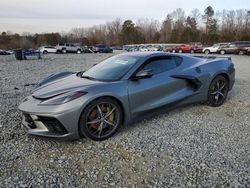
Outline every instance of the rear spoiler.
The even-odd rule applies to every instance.
[[[232,60],[231,57],[232,56],[206,56],[200,55],[196,55],[192,57],[207,59],[219,59],[219,58],[223,59]]]

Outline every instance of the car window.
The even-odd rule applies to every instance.
[[[107,81],[113,81],[121,79],[130,69],[131,67],[135,65],[139,58],[139,57],[134,56],[136,57],[130,56],[123,55],[119,56],[114,56],[109,58],[94,66],[82,74],[82,76],[86,76],[91,77],[98,80]]]
[[[159,58],[151,61],[142,66],[143,67],[139,70],[151,70],[153,74],[157,74],[171,70],[175,68],[181,64],[182,59],[178,57],[166,57],[162,58]]]

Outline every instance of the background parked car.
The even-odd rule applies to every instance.
[[[246,47],[250,46],[250,41],[235,41],[237,42],[233,42],[226,46],[222,47],[217,50],[217,53],[219,53],[223,55],[224,54],[241,54],[245,53],[241,50],[245,47]]]
[[[0,50],[0,55],[11,55],[11,53],[7,51],[3,50]]]
[[[85,53],[94,53],[93,48],[93,46],[83,46],[82,48],[82,52]]]
[[[113,53],[113,49],[112,49],[109,47],[103,44],[99,44],[95,46],[93,50],[95,53]]]
[[[250,47],[247,47],[247,53],[246,54],[250,56]]]
[[[228,45],[230,43],[217,43],[212,46],[208,47],[204,47],[202,51],[203,53],[208,54],[213,53],[217,53],[218,49],[221,47]]]
[[[238,54],[241,55],[248,54],[248,51],[250,47],[250,45],[246,47],[245,46],[241,47],[238,47]]]
[[[57,51],[56,47],[50,46],[41,46],[39,49],[40,52],[44,54],[51,53],[56,53]]]
[[[238,49],[239,48],[235,45],[237,44],[231,43],[229,45],[223,46],[218,48],[217,53],[222,54],[220,55],[229,54],[236,54]]]
[[[177,46],[179,45],[172,44],[170,45],[166,45],[163,47],[163,51],[166,52],[173,52],[175,50],[176,46]]]
[[[189,53],[192,47],[190,45],[186,45],[184,44],[179,46],[178,45],[175,49],[175,52],[182,53]]]
[[[111,48],[114,50],[123,50],[123,47],[121,46],[112,46]]]
[[[247,53],[248,47],[250,47],[250,41],[236,41],[238,42],[233,42],[236,44],[237,48],[237,52],[236,53],[240,55],[248,54]]]
[[[78,54],[82,53],[82,49],[79,44],[73,43],[61,43],[57,45],[56,48],[57,51],[55,52],[64,53],[78,53]]]
[[[204,47],[201,42],[191,42],[189,45],[191,46],[190,53],[202,53],[202,51]]]

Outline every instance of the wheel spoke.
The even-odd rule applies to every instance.
[[[217,94],[217,91],[213,92],[210,94],[213,95]]]
[[[103,123],[102,121],[98,129],[99,130],[98,137],[101,137],[101,134],[103,130]]]
[[[105,118],[104,122],[113,127],[116,125],[114,124],[106,119]]]
[[[216,83],[217,89],[218,91],[220,88],[219,79]]]
[[[102,110],[101,109],[99,105],[97,105],[98,112],[101,117],[103,116]]]
[[[100,119],[95,119],[95,120],[88,122],[87,123],[87,124],[91,124],[100,123]]]
[[[219,95],[218,92],[216,96],[215,94],[215,101],[217,105],[219,99]]]
[[[116,107],[114,107],[109,113],[105,115],[105,118],[109,117],[116,109]]]
[[[223,98],[224,96],[224,94],[223,93],[219,91],[218,94],[222,96]]]
[[[219,91],[223,90],[225,86],[225,84],[224,84],[220,87]]]

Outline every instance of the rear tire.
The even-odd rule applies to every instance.
[[[101,141],[109,138],[115,134],[118,130],[122,123],[123,115],[121,106],[119,105],[117,101],[111,98],[100,98],[90,103],[84,110],[81,115],[79,125],[79,129],[81,134],[93,140],[97,141]]]
[[[223,104],[225,101],[226,100],[229,88],[229,84],[227,78],[221,75],[217,75],[212,81],[209,87],[208,94],[208,96],[207,105],[215,107],[217,107]]]
[[[239,50],[238,55],[244,55],[245,54],[244,51],[240,51]]]
[[[193,54],[194,52],[194,50],[192,50],[189,52]]]
[[[182,50],[179,50],[178,53],[182,53]]]

